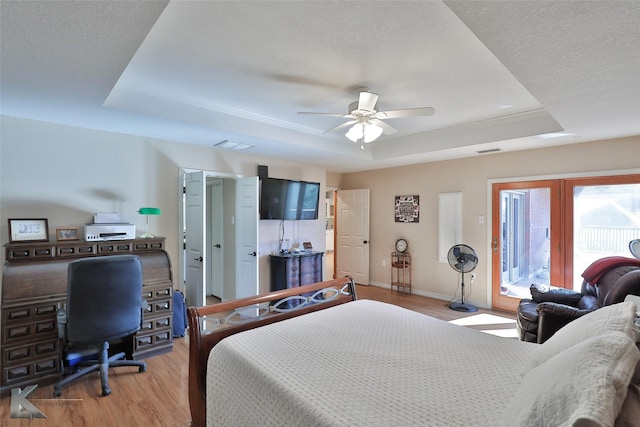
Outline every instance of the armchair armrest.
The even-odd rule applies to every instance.
[[[530,290],[533,301],[537,303],[550,302],[568,305],[571,306],[576,307],[583,296],[583,294],[572,290],[561,288],[546,290],[540,289],[535,284],[530,286]]]
[[[542,343],[552,336],[553,334],[573,320],[586,314],[594,310],[581,309],[563,304],[561,304],[550,302],[545,302],[538,304],[537,308],[539,316],[538,327],[538,333],[537,337],[538,343]]]

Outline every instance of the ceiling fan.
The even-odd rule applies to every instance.
[[[320,115],[344,118],[350,120],[322,133],[326,133],[336,131],[350,127],[345,136],[353,142],[360,142],[369,143],[375,141],[383,133],[390,136],[398,131],[382,120],[387,119],[421,116],[430,116],[434,114],[435,110],[431,107],[410,108],[386,111],[377,111],[376,106],[378,99],[378,95],[368,91],[368,89],[363,87],[358,89],[359,93],[359,100],[350,104],[347,114],[333,113],[299,112],[298,114],[307,114]],[[363,144],[360,148],[364,149]]]

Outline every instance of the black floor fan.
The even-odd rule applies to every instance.
[[[448,305],[450,309],[463,312],[476,312],[478,309],[474,306],[465,302],[465,291],[464,274],[472,271],[477,267],[478,258],[474,249],[467,245],[461,244],[456,244],[448,251],[448,261],[451,267],[458,272],[461,273],[461,302],[453,302]]]

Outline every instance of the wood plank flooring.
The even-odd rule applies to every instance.
[[[10,417],[10,394],[2,395],[0,402],[0,427],[15,427],[83,426],[92,427],[186,427],[191,426],[188,398],[188,338],[175,338],[173,352],[147,359],[147,373],[138,373],[137,368],[123,367],[109,370],[109,382],[113,394],[102,398],[98,373],[78,380],[63,389],[62,398],[53,399],[53,385],[39,387],[28,399],[49,418],[45,419],[19,419]],[[448,321],[464,318],[468,320],[480,318],[480,324],[464,325],[483,330],[515,330],[514,314],[481,309],[476,313],[462,313],[450,310],[445,302],[414,295],[402,295],[385,288],[358,286],[358,297],[362,299],[372,299],[391,303]],[[491,319],[481,316],[476,315],[489,315]]]

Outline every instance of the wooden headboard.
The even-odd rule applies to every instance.
[[[189,333],[189,401],[193,424],[197,427],[204,427],[206,423],[206,392],[207,364],[210,351],[221,340],[233,334],[352,301],[356,299],[355,283],[350,277],[316,283],[235,300],[198,308],[188,307]]]

